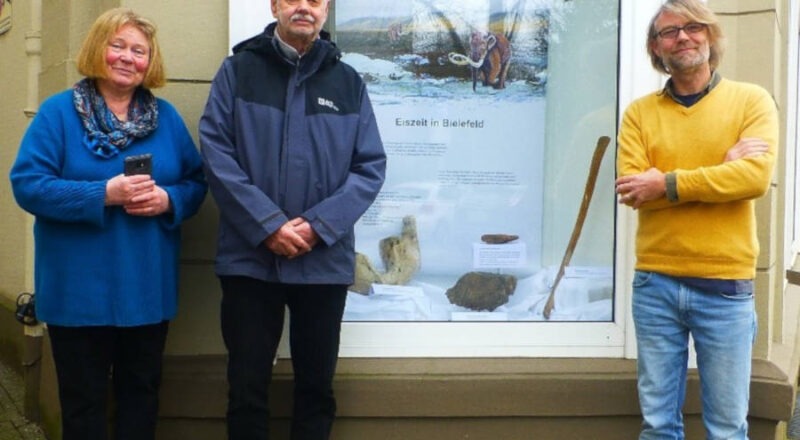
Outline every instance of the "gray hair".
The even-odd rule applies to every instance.
[[[654,24],[662,14],[668,12],[685,18],[693,22],[705,24],[708,30],[708,39],[710,52],[709,63],[712,70],[716,70],[724,52],[724,37],[716,15],[708,7],[705,3],[699,0],[667,0],[652,17],[648,30],[647,49],[653,67],[660,72],[670,74],[668,67],[664,65],[663,60],[655,53],[654,48],[658,34]]]

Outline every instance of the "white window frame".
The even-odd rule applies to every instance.
[[[785,163],[785,193],[784,204],[785,208],[784,236],[792,244],[784,249],[784,259],[785,267],[792,267],[794,256],[800,253],[800,216],[796,212],[800,204],[800,193],[797,189],[800,172],[800,163],[797,152],[800,148],[800,131],[797,118],[800,105],[800,88],[797,83],[800,79],[800,31],[800,4],[792,0],[789,4],[788,18],[787,79],[786,89],[787,97],[787,107],[785,113],[786,140]]]

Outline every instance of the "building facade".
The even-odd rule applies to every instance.
[[[664,78],[653,72],[644,49],[647,24],[660,0],[549,0],[522,2],[475,0],[452,7],[446,2],[400,2],[375,8],[374,2],[336,0],[327,25],[348,61],[366,76],[389,156],[390,174],[382,196],[358,226],[359,251],[376,262],[381,239],[402,234],[401,222],[413,218],[421,261],[415,279],[389,289],[376,281],[366,294],[349,294],[336,385],[339,407],[335,439],[529,439],[533,438],[610,439],[635,438],[640,422],[636,392],[635,341],[629,308],[635,214],[617,206],[613,191],[615,142],[620,113],[635,98],[663,86]],[[720,70],[725,77],[758,83],[774,95],[781,117],[781,146],[772,189],[758,204],[760,255],[756,280],[759,329],[755,347],[750,417],[752,439],[782,439],[794,406],[800,357],[797,332],[800,276],[792,270],[800,244],[798,207],[798,41],[800,5],[790,0],[708,0],[721,19],[728,45]],[[136,0],[88,0],[69,2],[6,0],[0,12],[0,167],[7,175],[23,133],[41,101],[79,80],[73,60],[88,27],[104,9],[119,6],[132,8],[156,21],[167,66],[168,86],[155,92],[177,106],[195,138],[211,80],[232,45],[271,22],[266,0],[204,2]],[[209,196],[199,215],[184,225],[179,317],[171,325],[166,352],[159,438],[224,439],[225,360],[218,319],[220,292],[213,270],[217,209]],[[33,289],[32,218],[15,206],[7,178],[0,186],[0,305],[0,354],[26,373],[27,411],[57,439],[59,414],[54,375],[45,327],[23,328],[12,317],[16,294]],[[477,32],[511,39],[512,60],[503,89],[494,77],[486,87],[469,76],[469,38]],[[468,304],[453,291],[464,272],[512,277],[517,288],[489,306]],[[282,347],[273,383],[275,432],[287,433],[291,394],[291,369],[287,347]],[[697,375],[691,373],[686,408],[688,438],[702,437]],[[568,252],[588,180],[596,186],[573,252]],[[612,139],[593,180],[589,178],[590,163],[600,137]],[[508,244],[480,241],[485,234],[517,236]],[[545,317],[544,306],[555,283],[555,308]],[[557,275],[563,262],[568,262],[563,279]]]

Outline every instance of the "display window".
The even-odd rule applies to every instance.
[[[621,101],[630,99],[637,87],[628,85],[619,93],[628,52],[644,51],[644,30],[622,26],[620,17],[650,15],[657,1],[627,2],[615,0],[414,0],[376,4],[366,0],[337,0],[332,6],[326,27],[343,54],[341,59],[355,68],[366,82],[388,158],[386,183],[376,201],[356,225],[357,278],[348,295],[342,337],[342,356],[580,355],[621,356],[625,342],[625,300],[617,278],[628,259],[619,257],[620,239],[614,183],[616,137]],[[268,20],[259,22],[254,11],[269,3],[256,0],[231,0],[231,45],[261,31]],[[641,32],[639,40],[624,43],[619,35]],[[577,347],[594,347],[577,355]]]

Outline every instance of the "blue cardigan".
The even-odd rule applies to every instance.
[[[51,324],[67,326],[132,326],[150,324],[172,319],[176,315],[181,222],[197,212],[207,189],[198,152],[183,121],[173,106],[163,100],[158,99],[159,127],[147,137],[136,140],[117,156],[106,159],[91,153],[83,143],[85,131],[73,104],[71,89],[46,99],[26,132],[10,176],[14,196],[21,207],[35,216],[35,285],[38,319]],[[106,181],[122,172],[124,157],[143,153],[153,153],[153,178],[169,195],[173,211],[156,217],[130,216],[119,206],[104,206]]]

